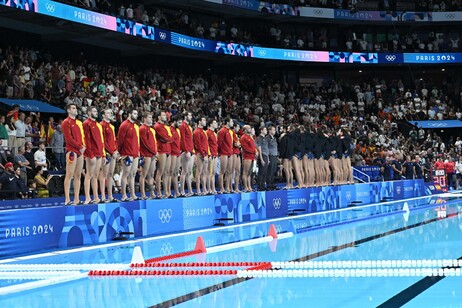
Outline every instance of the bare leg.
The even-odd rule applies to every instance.
[[[234,176],[234,183],[235,189],[234,187],[234,192],[238,193],[242,192],[239,189],[240,176],[241,170],[241,157],[238,155],[233,155],[234,159],[233,158],[234,164],[233,162]]]
[[[185,196],[185,186],[187,185],[189,195],[191,192],[192,194],[192,183],[191,185],[192,167],[194,159],[189,152],[187,153],[182,153],[181,157],[182,169],[180,177],[181,194]]]
[[[220,188],[220,192],[223,193],[225,192],[224,184],[224,180],[225,180],[227,175],[228,161],[228,157],[226,156],[220,156],[220,168],[218,180]]]
[[[136,174],[138,167],[138,162],[139,158],[137,157],[135,158],[133,158],[132,163],[130,167],[129,174],[129,179],[130,195],[130,199],[133,200],[137,198],[137,197],[135,193],[135,180]]]
[[[151,168],[152,160],[152,158],[150,157],[145,157],[144,160],[144,164],[142,167],[142,168],[139,180],[141,195],[142,198],[147,198],[146,189],[146,180],[148,177],[149,172]],[[150,188],[149,186],[149,182],[148,184],[148,188]]]
[[[170,177],[172,185],[174,190],[175,196],[176,198],[179,194],[179,192],[178,187],[179,189],[178,182],[178,165],[180,158],[180,157],[175,156],[171,156],[170,171]]]
[[[209,177],[208,189],[213,193],[216,193],[215,179],[217,164],[217,158],[213,158],[209,163],[210,168]]]
[[[297,186],[299,187],[303,187],[303,180],[301,172],[301,163],[299,159],[295,156],[294,156],[291,161],[291,164],[295,174],[295,177],[297,181]]]
[[[232,154],[228,159],[228,161],[226,173],[226,192],[231,192],[232,190],[232,182],[234,166],[234,159]]]
[[[70,202],[70,184],[72,179],[74,179],[74,202],[77,204],[79,201],[80,186],[81,180],[81,176],[83,165],[84,160],[83,155],[78,156],[74,152],[74,159],[71,164],[69,158],[70,152],[66,154],[66,174],[64,182],[65,202],[66,204]]]
[[[292,187],[291,176],[291,168],[290,160],[285,158],[282,160],[283,164],[283,168],[286,179],[286,187],[284,188],[288,188]]]
[[[121,188],[122,200],[124,200],[128,199],[127,194],[127,184],[129,184],[129,179],[132,163],[133,165],[133,161],[131,157],[132,162],[131,164],[127,166],[125,162],[125,159],[121,160],[121,167],[122,171],[121,178]]]
[[[158,166],[156,176],[156,184],[157,194],[160,198],[162,196],[161,187],[163,177],[166,166],[167,160],[166,154],[158,154]]]
[[[202,195],[201,186],[203,171],[203,164],[204,164],[203,160],[202,155],[198,154],[196,156],[196,168],[195,172],[196,186],[196,192],[198,195]],[[204,186],[202,184],[202,189],[205,190]]]
[[[150,191],[150,196],[151,198],[155,198],[156,196],[154,191],[155,181],[155,174],[157,161],[157,157],[155,156],[153,156],[151,162],[150,168],[147,175],[148,183]]]
[[[243,160],[243,164],[242,177],[244,189],[246,191],[251,191],[251,184],[250,175],[252,168],[253,164],[253,160]]]
[[[166,158],[166,162],[163,175],[163,182],[164,190],[166,197],[170,197],[171,195],[171,184],[170,171],[171,159],[171,155],[168,155]]]
[[[86,157],[85,160],[86,165],[85,168],[84,189],[85,195],[85,199],[84,204],[88,204],[91,202],[90,189],[92,180],[92,176],[94,173],[96,166],[96,157],[92,158]]]
[[[98,178],[101,167],[102,159],[103,158],[100,157],[96,158],[95,167],[91,175],[91,183],[94,201],[98,204],[101,200],[98,195]]]

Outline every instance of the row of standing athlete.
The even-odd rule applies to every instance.
[[[353,174],[351,163],[351,157],[353,152],[352,145],[352,140],[347,129],[341,128],[337,130],[329,129],[325,126],[318,127],[289,125],[283,128],[279,140],[280,157],[282,158],[283,169],[286,177],[286,183],[285,189],[311,187],[330,185],[350,184],[354,183]],[[297,186],[293,187],[294,177],[297,182]]]
[[[141,199],[177,197],[223,193],[238,193],[242,169],[242,182],[244,191],[252,191],[251,172],[254,160],[258,157],[251,127],[247,125],[243,126],[244,134],[239,138],[236,131],[240,127],[230,118],[226,119],[217,134],[218,124],[214,119],[207,121],[206,117],[200,117],[194,132],[190,125],[193,117],[192,112],[185,112],[183,118],[173,117],[168,124],[166,112],[158,112],[156,124],[151,113],[145,113],[142,117],[142,124],[138,126],[138,110],[131,110],[127,118],[120,126],[116,136],[113,124],[113,113],[111,109],[105,109],[102,113],[102,120],[99,124],[96,120],[99,114],[97,108],[92,106],[87,109],[88,118],[83,123],[76,118],[78,113],[77,106],[71,103],[67,105],[68,118],[64,120],[62,125],[66,146],[66,174],[64,185],[66,205],[91,204],[103,202],[119,202],[112,195],[114,169],[117,162],[121,162],[121,201],[131,201]],[[80,177],[84,163],[86,167],[84,184],[85,200],[80,201]],[[135,177],[139,167],[141,169],[139,181],[141,194],[141,198],[135,195]],[[220,169],[218,179],[219,193],[215,189],[215,176],[218,158],[220,162]],[[195,165],[196,193],[192,188],[192,174]],[[70,184],[74,179],[74,202],[70,197]],[[91,200],[90,187],[94,194]],[[178,175],[181,167],[181,174],[178,182]],[[130,198],[127,193],[127,185],[130,192]]]

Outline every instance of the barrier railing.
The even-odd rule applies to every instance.
[[[354,179],[360,182],[365,183],[370,183],[371,181],[371,177],[367,174],[354,167],[353,168],[353,175]],[[363,176],[364,177],[357,176],[359,175],[355,175],[355,171],[358,174]]]

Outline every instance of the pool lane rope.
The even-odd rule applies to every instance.
[[[0,264],[0,272],[17,271],[87,271],[97,269],[108,270],[112,270],[123,269],[129,267],[129,264],[116,263],[108,264],[100,264],[97,263],[93,264]]]
[[[79,271],[10,271],[6,272],[0,272],[0,280],[38,280],[54,278],[61,277],[69,275],[76,275],[82,273]]]
[[[462,259],[423,259],[419,260],[375,260],[343,261],[305,261],[299,262],[295,261],[281,262],[272,262],[272,266],[276,268],[317,268],[321,269],[338,268],[404,268],[411,268],[444,267],[448,266],[457,267],[462,267]]]
[[[236,276],[240,278],[267,278],[308,277],[312,278],[355,277],[412,277],[439,276],[461,276],[461,268],[385,268],[377,269],[373,268],[371,269],[304,269],[282,270],[278,270],[274,269],[270,270],[261,270],[257,271],[253,270],[245,270],[237,271]]]

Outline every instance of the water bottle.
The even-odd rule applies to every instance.
[[[110,154],[108,152],[106,155],[106,164],[109,164],[111,162],[111,158],[112,158]]]
[[[139,160],[139,167],[143,167],[145,162],[144,158],[142,155]]]

